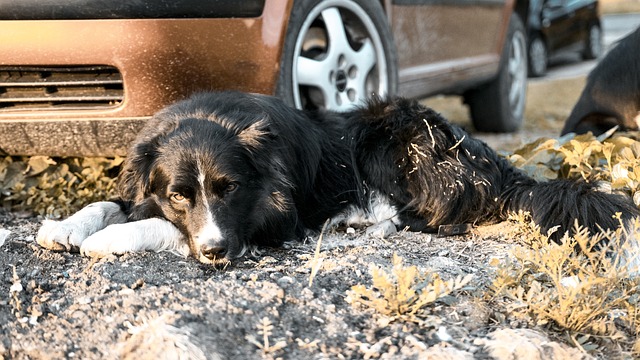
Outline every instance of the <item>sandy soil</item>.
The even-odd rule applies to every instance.
[[[604,13],[613,14],[619,13],[640,12],[640,0],[600,0],[601,11]]]

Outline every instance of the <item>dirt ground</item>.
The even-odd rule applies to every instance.
[[[619,13],[640,12],[640,0],[600,0],[600,4],[602,13],[606,13],[613,14]]]
[[[325,234],[316,256],[317,238],[289,244],[281,249],[262,249],[262,253],[241,258],[222,270],[168,253],[140,253],[96,260],[69,253],[55,253],[38,247],[34,240],[41,219],[0,210],[0,359],[117,359],[251,359],[272,358],[295,359],[580,359],[588,356],[564,342],[501,312],[504,307],[494,306],[499,299],[490,299],[487,288],[495,269],[492,265],[505,259],[516,244],[508,235],[510,224],[505,223],[474,229],[470,234],[448,237],[400,231],[385,238],[368,233],[363,229],[339,229]],[[370,265],[390,268],[394,252],[423,271],[437,272],[444,280],[472,274],[473,278],[465,289],[428,306],[424,315],[410,319],[392,319],[365,307],[352,305],[347,302],[348,291],[355,285],[371,286]],[[555,91],[567,91],[563,104],[540,106],[548,90],[541,85],[530,85],[527,121],[537,122],[514,136],[479,135],[489,143],[505,151],[538,136],[554,136],[578,95],[584,79],[563,83],[567,90],[552,85]],[[468,114],[457,98],[434,98],[426,102],[462,125],[468,122]]]
[[[515,244],[503,235],[510,224],[485,227],[467,235],[441,238],[431,234],[400,232],[384,238],[366,234],[364,230],[339,230],[326,234],[321,241],[319,270],[309,285],[317,239],[293,243],[281,249],[264,249],[261,255],[243,258],[224,269],[219,269],[168,253],[141,253],[95,260],[75,254],[50,252],[33,244],[39,220],[1,212],[0,227],[12,232],[0,249],[0,327],[2,331],[0,356],[18,359],[105,359],[114,358],[219,359],[278,358],[289,359],[358,358],[457,359],[485,358],[508,359],[574,359],[583,356],[578,350],[551,340],[541,331],[517,329],[523,325],[492,309],[489,302],[480,301],[492,276],[490,262],[502,259]],[[445,279],[472,274],[474,278],[464,292],[446,298],[429,307],[427,315],[408,321],[392,321],[370,309],[346,303],[347,291],[356,284],[371,285],[370,264],[389,268],[394,251],[405,260],[405,264],[436,272]],[[264,322],[273,327],[264,338]],[[531,349],[522,354],[523,343]]]

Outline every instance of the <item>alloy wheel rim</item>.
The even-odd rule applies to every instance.
[[[546,49],[544,45],[541,40],[537,39],[533,41],[530,49],[531,53],[530,57],[531,57],[532,68],[534,69],[537,74],[541,74],[544,70],[546,66],[547,59],[546,58]]]
[[[519,117],[523,114],[525,101],[526,83],[527,70],[526,69],[526,41],[524,35],[520,32],[516,32],[513,37],[511,43],[511,48],[508,60],[508,72],[510,83],[508,98],[512,113],[515,117]]]
[[[311,107],[324,108],[341,111],[348,110],[373,94],[385,96],[389,88],[387,72],[387,65],[382,41],[372,21],[366,12],[356,2],[333,0],[322,2],[312,9],[303,24],[296,40],[292,70],[292,80],[294,103],[297,108]]]

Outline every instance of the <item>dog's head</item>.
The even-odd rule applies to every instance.
[[[254,241],[258,233],[289,211],[291,202],[281,160],[267,150],[273,139],[267,118],[244,119],[212,114],[194,117],[192,112],[189,117],[178,114],[159,114],[164,119],[153,126],[147,127],[127,159],[119,184],[122,197],[133,201],[132,220],[153,217],[162,217],[174,224],[185,236],[193,256],[206,263],[226,261],[242,255]]]

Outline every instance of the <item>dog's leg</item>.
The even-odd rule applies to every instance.
[[[80,251],[83,255],[95,257],[103,257],[110,254],[122,254],[127,252],[152,251],[172,251],[185,256],[189,255],[189,248],[188,243],[181,232],[170,222],[164,219],[156,218],[142,220],[120,224],[111,225],[102,230],[97,232],[86,239],[80,247]]]
[[[60,250],[73,251],[78,249],[86,238],[112,224],[123,223],[127,221],[127,216],[116,202],[104,201],[90,204],[70,217],[62,221],[45,220],[37,235],[36,240],[39,245],[48,249],[55,250]]]

